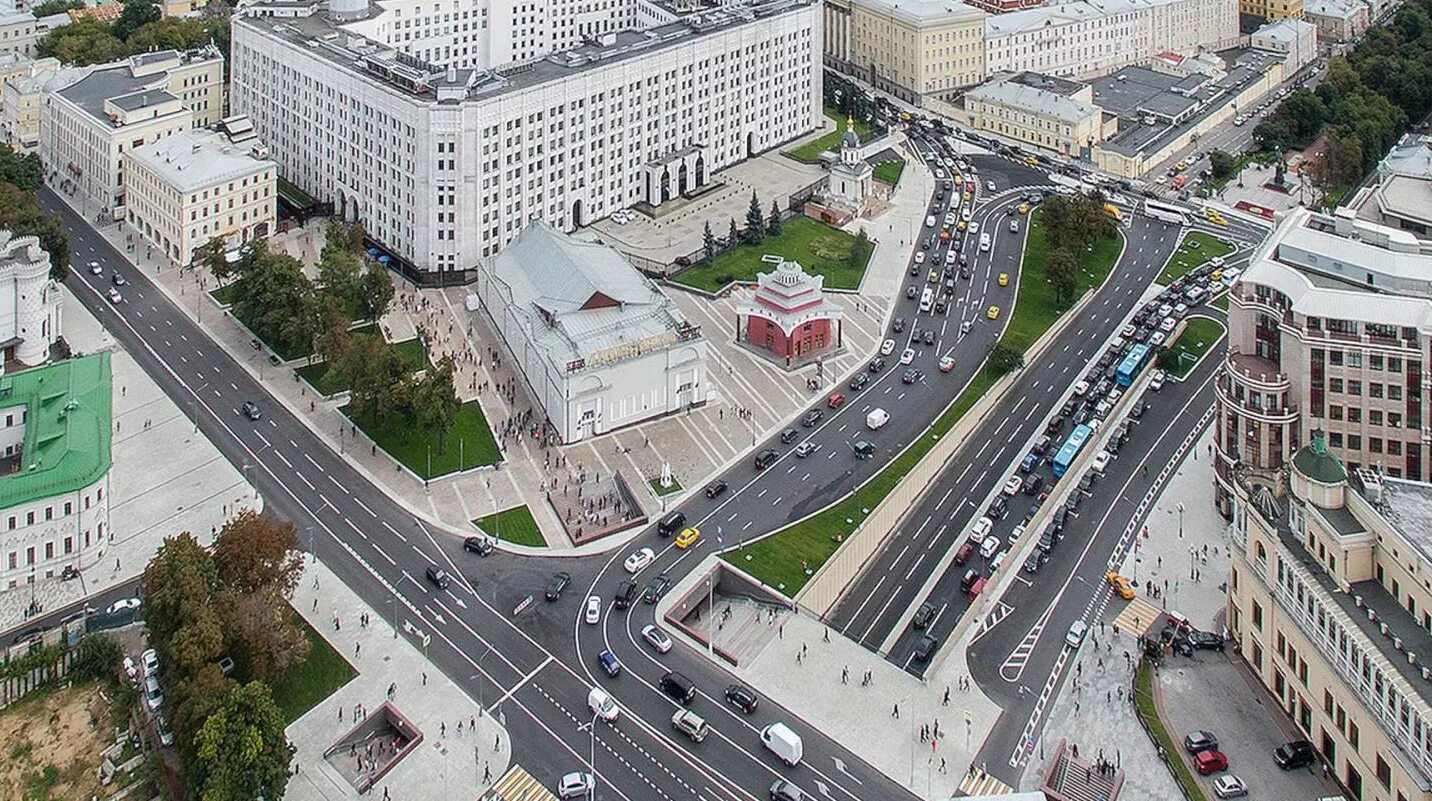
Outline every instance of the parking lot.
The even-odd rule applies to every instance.
[[[1200,729],[1214,733],[1229,763],[1229,772],[1245,781],[1250,799],[1313,799],[1340,795],[1337,786],[1323,775],[1319,765],[1284,772],[1273,760],[1272,751],[1286,741],[1305,738],[1291,723],[1232,653],[1196,650],[1193,657],[1167,657],[1157,679],[1161,687],[1164,719],[1172,734],[1180,743],[1191,730]],[[1214,777],[1199,777],[1212,799]]]

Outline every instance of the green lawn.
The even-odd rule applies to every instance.
[[[528,506],[521,505],[473,520],[472,523],[483,531],[505,541],[520,545],[541,548],[546,547],[546,542]]]
[[[234,285],[230,283],[209,292],[212,298],[222,307],[229,307],[233,302],[233,289]]]
[[[397,419],[378,421],[358,419],[352,421],[381,448],[422,478],[429,479],[466,469],[493,464],[502,459],[479,403],[474,400],[461,405],[442,441],[441,451],[437,432],[408,425]],[[349,407],[345,406],[340,410],[346,415]]]
[[[1212,303],[1213,306],[1221,309],[1226,312],[1228,311],[1229,307],[1228,293],[1226,290],[1216,298]]]
[[[1045,277],[1045,260],[1050,249],[1041,222],[1041,209],[1036,209],[1030,216],[1028,236],[1014,313],[1001,341],[1023,354],[1087,289],[1097,286],[1107,278],[1121,250],[1121,239],[1117,235],[1097,242],[1080,256],[1078,282],[1072,298],[1064,303],[1057,303],[1052,289]]]
[[[304,620],[298,618],[297,623],[303,630],[310,645],[309,653],[305,661],[278,679],[272,686],[274,699],[290,724],[356,676],[356,672],[346,660],[336,651]]]
[[[1181,334],[1169,347],[1169,362],[1172,366],[1169,371],[1181,378],[1193,369],[1213,344],[1224,335],[1226,330],[1223,324],[1210,318],[1202,317],[1189,317]]]
[[[1182,748],[1169,733],[1158,713],[1154,700],[1152,687],[1153,671],[1148,661],[1141,661],[1137,670],[1135,679],[1136,709],[1139,716],[1151,732],[1158,746],[1162,748],[1177,780],[1189,801],[1207,801],[1207,797],[1199,783],[1181,757]]]
[[[666,488],[662,487],[660,481],[660,475],[648,478],[648,483],[654,494],[658,497],[678,493],[682,491],[683,487],[675,475],[672,476],[672,485]]]
[[[874,178],[892,186],[897,184],[905,167],[905,162],[902,158],[874,164],[873,173]]]
[[[847,118],[834,109],[827,107],[824,111],[826,117],[835,124],[835,130],[804,144],[783,152],[787,156],[803,163],[814,164],[819,162],[820,155],[827,151],[838,151],[841,138],[845,130]],[[855,120],[855,130],[862,143],[868,142],[876,136],[875,132],[865,121]]]
[[[852,258],[856,236],[803,216],[786,221],[779,237],[768,236],[758,245],[741,245],[718,254],[712,262],[685,269],[671,277],[675,282],[709,292],[717,292],[733,281],[754,282],[758,272],[772,272],[775,266],[761,261],[761,255],[772,254],[800,262],[808,273],[825,276],[825,289],[858,289],[873,251],[873,244]]]
[[[825,510],[747,546],[725,552],[722,558],[792,598],[867,516],[956,424],[999,378],[986,366],[978,372],[970,384],[919,438],[854,493]],[[1038,225],[1031,229],[1016,306],[1003,341],[1023,352],[1049,328],[1066,308],[1054,309],[1053,296],[1043,276],[1043,255],[1047,250],[1041,232],[1038,237],[1037,265],[1031,262]],[[1118,237],[1096,244],[1081,263],[1079,294],[1106,278],[1120,250]]]
[[[335,395],[349,389],[349,377],[336,369],[330,370],[327,362],[318,362],[297,368],[295,372],[324,397]],[[420,337],[392,344],[410,373],[425,369],[428,365],[425,348]],[[376,336],[376,326],[370,325],[354,330],[354,334],[364,336]]]
[[[1190,231],[1186,236],[1174,253],[1158,279],[1158,283],[1167,286],[1177,279],[1208,262],[1215,257],[1225,256],[1233,251],[1232,246],[1206,233],[1198,231]]]

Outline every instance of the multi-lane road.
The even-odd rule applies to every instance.
[[[652,618],[652,607],[638,604],[629,614],[606,607],[600,628],[578,624],[582,591],[513,612],[559,568],[574,574],[573,586],[607,598],[620,576],[611,567],[626,551],[589,559],[526,558],[500,553],[484,560],[462,552],[458,533],[443,531],[387,496],[264,389],[252,373],[211,339],[79,216],[46,191],[41,202],[60,214],[72,240],[73,263],[100,262],[103,275],[75,272],[70,288],[234,464],[244,466],[273,514],[293,521],[327,566],[407,635],[431,634],[430,659],[502,717],[511,736],[541,758],[516,757],[546,783],[587,763],[587,691],[600,680],[626,710],[617,724],[596,727],[597,771],[602,776],[601,798],[757,799],[777,776],[834,799],[909,797],[904,789],[767,698],[750,717],[723,703],[719,693],[731,679],[721,666],[682,646],[658,658],[633,633]],[[664,570],[678,580],[712,547],[750,539],[807,515],[847,495],[920,434],[970,380],[1010,317],[1024,232],[1010,231],[1005,210],[1027,187],[1048,182],[1043,173],[994,157],[973,157],[979,174],[969,217],[992,238],[987,252],[970,236],[951,240],[972,268],[970,278],[958,280],[942,314],[922,313],[902,292],[893,316],[907,320],[889,364],[860,391],[837,387],[849,400],[838,410],[813,397],[825,418],[800,434],[819,448],[803,459],[791,452],[796,444],[758,443],[782,451],[779,461],[760,472],[743,459],[722,475],[730,490],[714,500],[697,493],[681,510],[706,533],[700,548],[680,553],[648,531],[630,547],[652,544],[660,554],[646,576]],[[939,537],[953,541],[971,511],[964,501],[983,497],[1024,447],[1032,428],[1131,307],[1177,240],[1157,223],[1135,218],[1127,230],[1126,256],[1112,279],[1069,325],[1046,358],[1021,375],[1009,412],[984,424],[942,481]],[[880,588],[880,609],[839,607],[849,633],[871,646],[897,630],[925,584],[909,573],[899,587]],[[699,747],[675,738],[668,722],[675,705],[655,684],[670,668],[689,675],[702,691],[696,706],[714,730]],[[805,738],[805,762],[788,770],[758,744],[757,730],[775,719],[787,722]],[[926,212],[936,218],[963,213],[961,192],[938,189]],[[617,652],[628,669],[611,681],[594,671],[594,654],[603,648]],[[981,649],[994,646],[1040,601],[1031,599],[982,640]],[[936,561],[926,556],[911,564],[946,595],[954,573],[936,577]],[[422,579],[428,565],[441,565],[461,579],[442,592]],[[923,377],[903,384],[896,356],[908,346]],[[103,295],[115,271],[129,279],[122,301],[113,305]],[[891,413],[891,421],[877,432],[865,429],[865,413],[877,406]],[[911,144],[926,157],[946,158],[941,143],[915,138]],[[875,443],[874,459],[854,459],[849,445],[858,438]],[[249,399],[259,403],[265,416],[253,423],[238,412]],[[943,267],[944,252],[937,239],[925,259]],[[927,263],[906,282],[944,289],[926,281]],[[939,373],[940,357],[953,356],[955,370]],[[1042,581],[1030,587],[1038,599],[1050,596]],[[996,321],[984,315],[991,304],[1005,311]],[[936,627],[952,628],[955,614],[948,614]],[[922,344],[925,330],[934,331],[934,345]],[[1000,272],[1010,274],[1008,287],[997,285]]]

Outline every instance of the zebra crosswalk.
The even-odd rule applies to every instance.
[[[977,768],[973,773],[967,773],[961,782],[958,789],[961,794],[968,796],[998,796],[1012,793],[1014,788]]]
[[[1114,623],[1122,630],[1131,632],[1135,634],[1145,634],[1150,631],[1163,611],[1141,597],[1134,597],[1115,618]]]
[[[521,767],[515,765],[481,796],[480,801],[557,801],[555,795]]]

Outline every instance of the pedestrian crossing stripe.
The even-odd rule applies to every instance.
[[[993,796],[1013,793],[1013,788],[994,777],[980,770],[976,770],[973,774],[967,773],[959,785],[959,792],[969,796]]]
[[[1146,634],[1153,626],[1162,613],[1162,610],[1140,597],[1136,597],[1130,601],[1116,617],[1114,622],[1120,629],[1137,634]]]
[[[480,801],[557,801],[556,796],[536,779],[519,766],[514,765],[488,790],[480,797]]]

